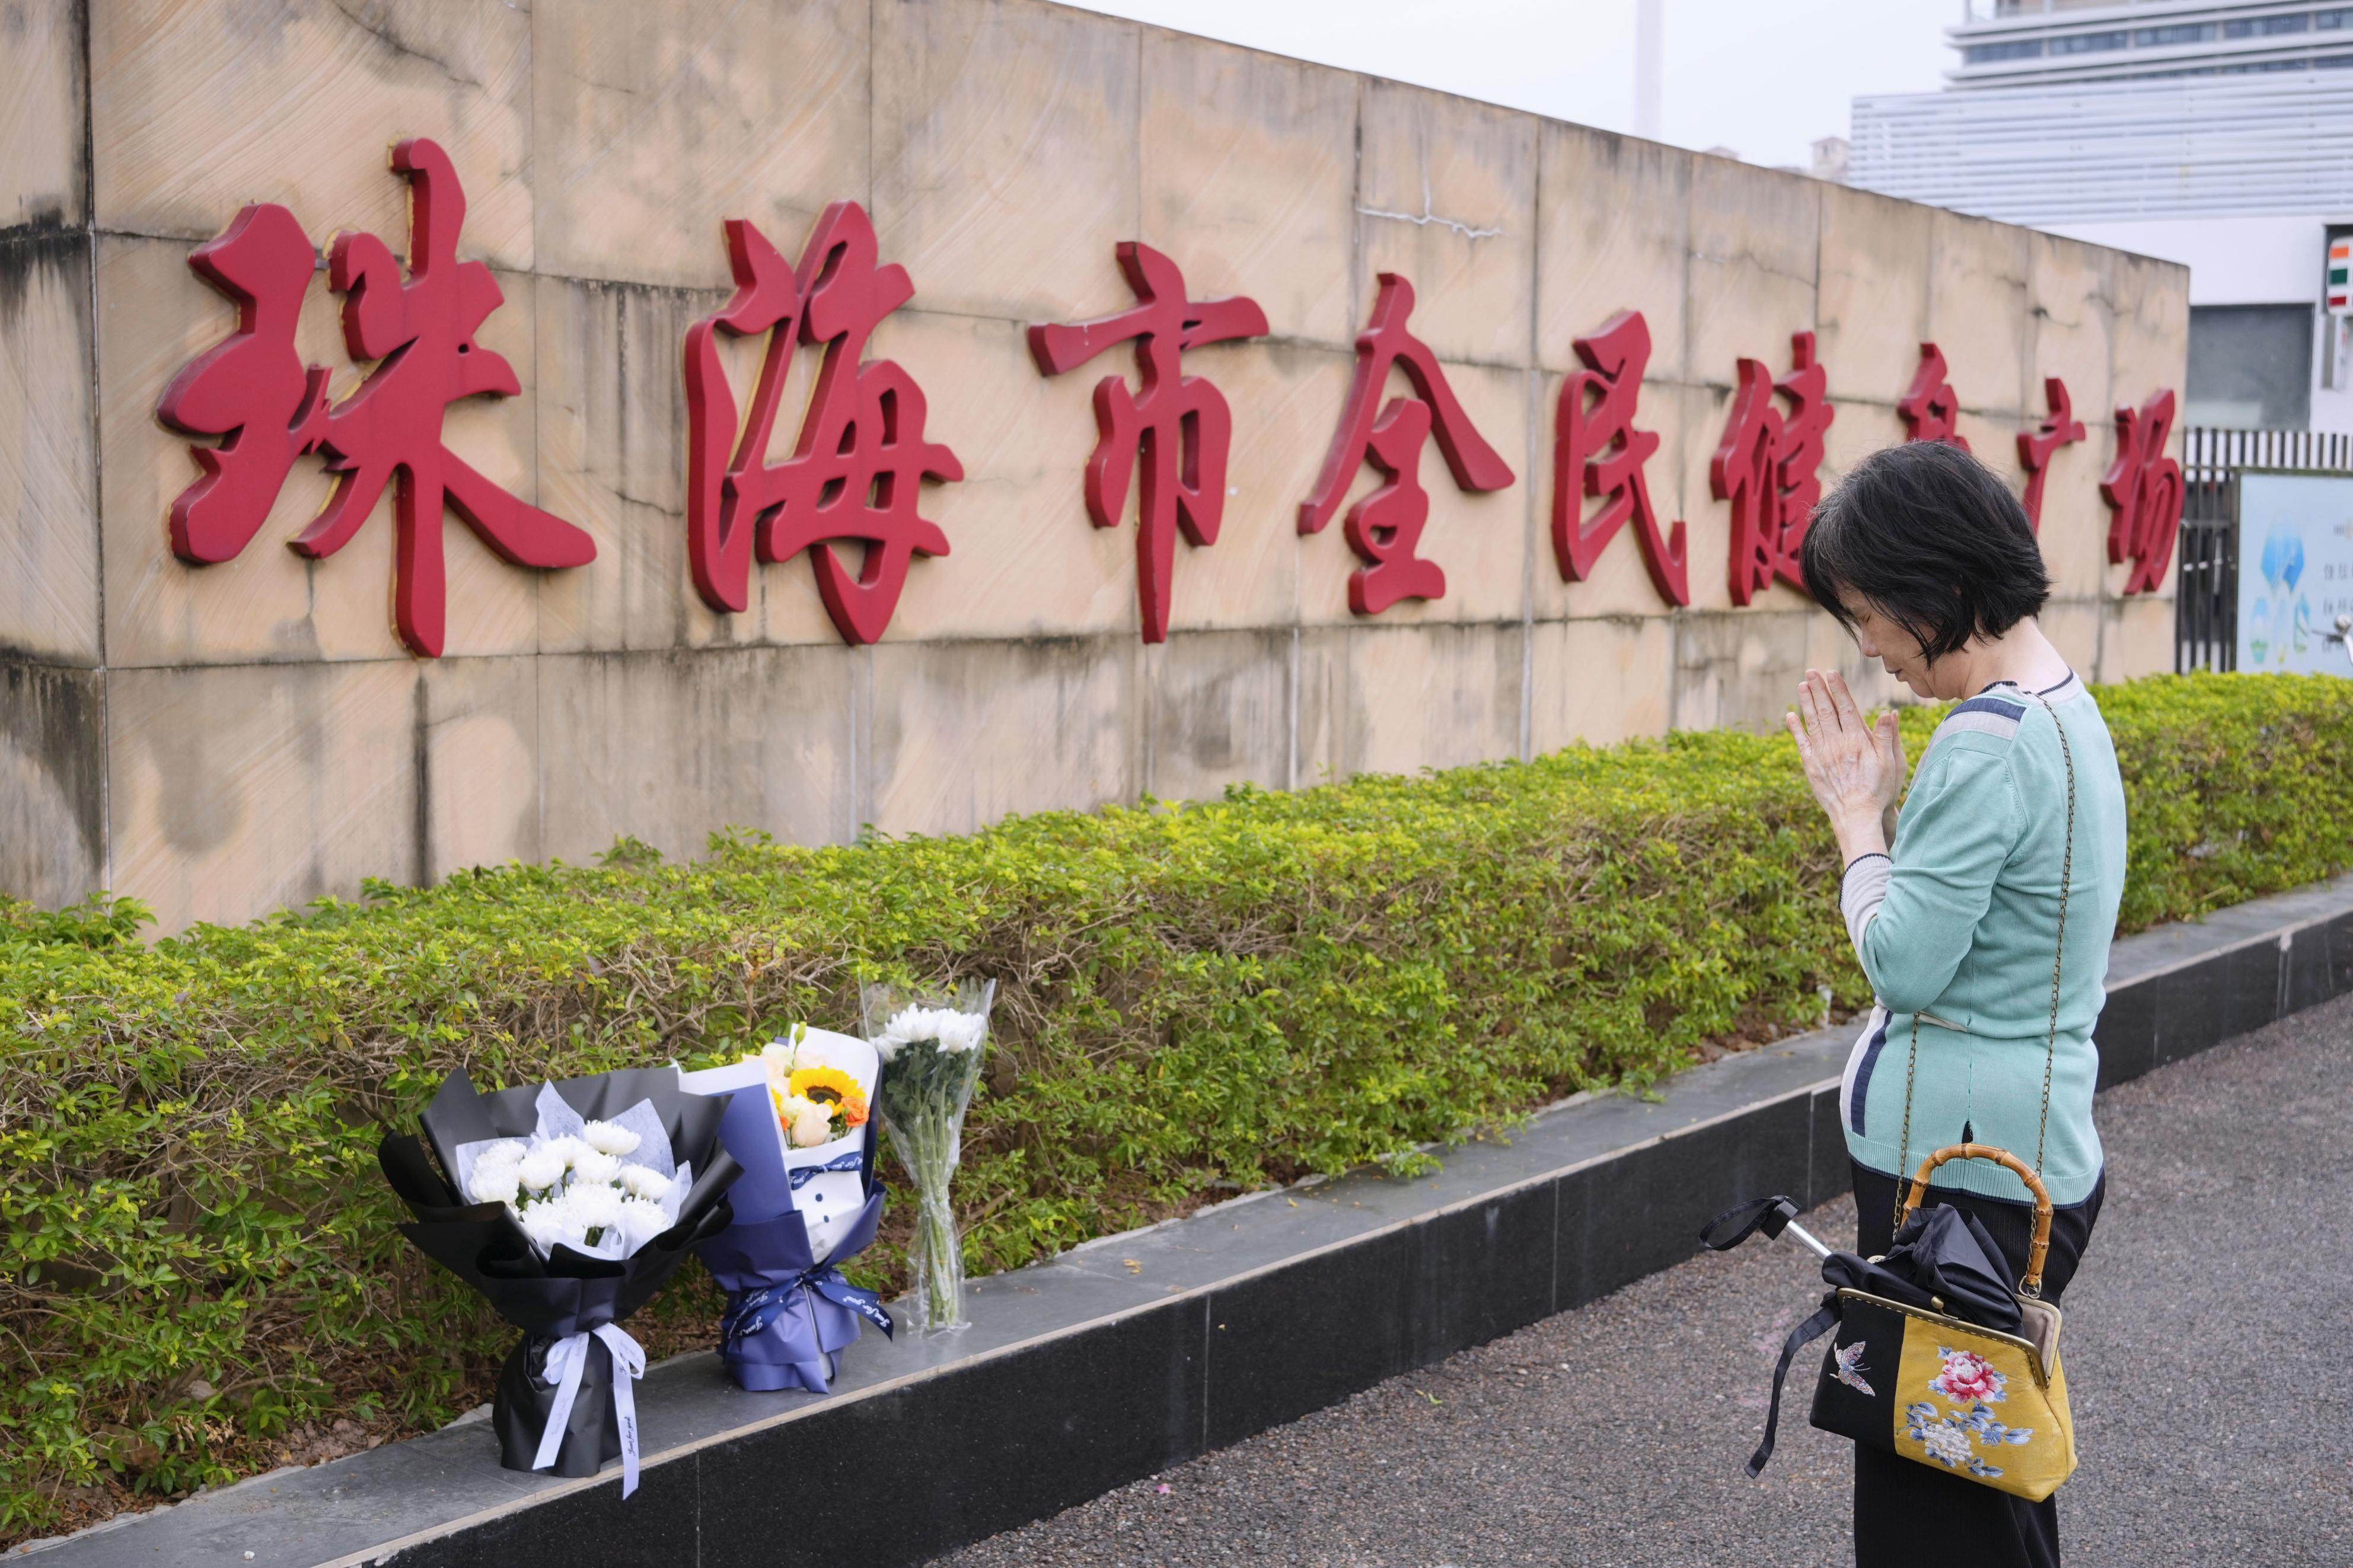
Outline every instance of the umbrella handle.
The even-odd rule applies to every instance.
[[[2035,1199],[2035,1217],[2028,1267],[2018,1287],[2021,1295],[2039,1298],[2054,1213],[2048,1191],[2037,1172],[2010,1152],[1999,1147],[1970,1142],[1947,1147],[1931,1153],[1922,1161],[1909,1187],[1899,1220],[1899,1228],[1926,1200],[1931,1174],[1947,1160],[1979,1159],[1994,1161],[2020,1176]]]

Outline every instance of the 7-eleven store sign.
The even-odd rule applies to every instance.
[[[2353,271],[2353,238],[2333,239],[2329,245],[2327,279],[2327,307],[2333,314],[2353,313],[2353,281],[2348,278]]]

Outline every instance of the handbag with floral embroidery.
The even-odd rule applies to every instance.
[[[1823,1362],[1810,1415],[1812,1425],[2032,1501],[2047,1498],[2073,1472],[2077,1460],[2059,1343],[2062,1314],[2039,1298],[2053,1219],[2052,1201],[2039,1173],[2044,1150],[2039,1141],[2034,1167],[1997,1146],[1966,1142],[1936,1150],[1920,1164],[1903,1199],[1888,1254],[1874,1259],[1831,1250],[1791,1222],[1799,1210],[1786,1196],[1759,1200],[1730,1209],[1702,1230],[1703,1245],[1724,1251],[1760,1230],[1773,1237],[1788,1229],[1823,1258],[1823,1279],[1833,1287],[1818,1311],[1790,1332],[1777,1363],[1766,1435],[1746,1468],[1759,1475],[1774,1448],[1783,1383],[1797,1351],[1829,1330],[1837,1330]],[[1975,1217],[1947,1206],[1926,1207],[1932,1173],[1948,1160],[1997,1161],[2021,1178],[2034,1199],[2035,1217],[2026,1272],[2014,1280],[2004,1255]],[[2058,727],[2068,787],[2065,847],[2057,911],[2058,948],[2063,951],[2075,810],[2074,770],[2063,725]],[[2045,1136],[2060,1001],[2061,959],[2054,956],[2042,1108]],[[1899,1173],[1908,1160],[1913,1082],[1907,1071]],[[1915,1016],[1911,1056],[1916,1061],[1919,1025]]]

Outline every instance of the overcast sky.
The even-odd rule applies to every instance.
[[[1443,90],[1568,121],[1620,131],[1633,130],[1633,0],[1072,0],[1087,8]],[[1848,132],[1850,99],[1860,94],[1936,90],[1953,58],[1941,30],[1959,18],[1960,0],[1665,0],[1664,139],[1694,149],[1727,146],[1753,164],[1805,165],[1813,138]]]

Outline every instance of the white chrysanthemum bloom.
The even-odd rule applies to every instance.
[[[468,1185],[468,1197],[473,1202],[512,1204],[518,1200],[520,1184],[517,1161],[486,1161],[476,1160]]]
[[[617,1180],[622,1163],[616,1155],[584,1147],[574,1159],[573,1169],[577,1181],[592,1185],[608,1185]]]
[[[669,1192],[672,1180],[650,1167],[638,1164],[622,1164],[617,1179],[621,1188],[633,1198],[658,1201]]]
[[[474,1155],[473,1168],[478,1173],[486,1168],[512,1167],[519,1164],[528,1149],[527,1139],[509,1139],[489,1142],[479,1149]]]
[[[618,1224],[624,1241],[625,1253],[633,1253],[670,1227],[671,1222],[659,1203],[641,1198],[630,1198],[620,1202]]]
[[[987,1022],[984,1016],[944,1011],[937,1027],[941,1050],[962,1054],[978,1050],[986,1036]]]
[[[590,1149],[601,1154],[617,1157],[626,1156],[636,1151],[642,1140],[639,1134],[627,1128],[609,1121],[589,1120],[585,1125],[580,1138]]]
[[[589,1146],[576,1136],[567,1134],[544,1140],[539,1147],[543,1150],[553,1150],[562,1158],[568,1168],[575,1163],[580,1155],[590,1152]]]
[[[575,1227],[568,1205],[558,1201],[531,1204],[521,1211],[520,1223],[527,1239],[541,1254],[548,1254],[559,1242],[578,1245],[582,1238]]]
[[[575,1185],[566,1191],[564,1201],[569,1206],[574,1220],[585,1229],[596,1229],[619,1224],[624,1199],[618,1190],[609,1185],[583,1183]]]
[[[526,1191],[545,1192],[563,1181],[569,1163],[562,1151],[553,1147],[542,1147],[524,1155],[518,1163],[517,1171],[520,1186]]]

